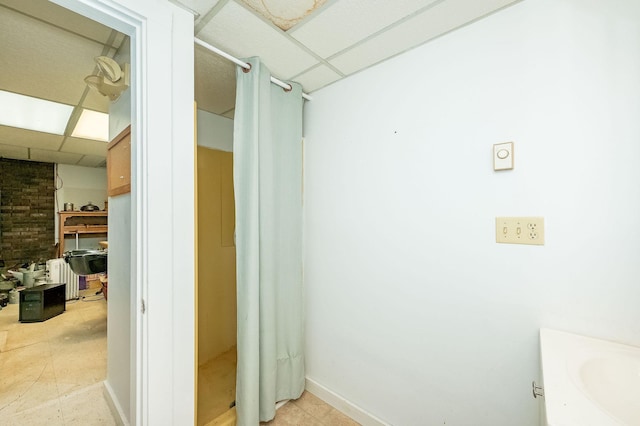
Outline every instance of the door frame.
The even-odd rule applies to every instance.
[[[131,367],[130,376],[131,386],[129,419],[120,419],[124,424],[143,425],[168,424],[194,424],[195,391],[194,386],[195,356],[194,225],[194,192],[193,111],[194,89],[193,15],[168,1],[137,0],[49,0],[66,8],[131,36],[131,123],[132,127],[131,258],[131,307]]]

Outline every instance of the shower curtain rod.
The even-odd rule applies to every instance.
[[[232,62],[246,70],[248,70],[251,68],[249,64],[244,62],[237,58],[195,37],[194,38],[194,42],[199,45],[212,52]],[[291,90],[292,86],[272,76],[270,78],[271,82],[286,90]],[[312,100],[312,98],[307,94],[303,92],[302,97],[307,100]]]

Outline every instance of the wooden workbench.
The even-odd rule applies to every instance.
[[[65,252],[65,235],[75,235],[79,234],[83,235],[92,234],[108,234],[108,211],[62,211],[58,212],[59,218],[59,257]]]

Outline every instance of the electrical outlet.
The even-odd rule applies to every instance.
[[[496,217],[496,243],[516,244],[539,245],[544,245],[544,217]]]

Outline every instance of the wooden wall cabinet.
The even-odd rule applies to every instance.
[[[109,143],[107,147],[107,169],[108,191],[108,196],[114,196],[131,192],[131,126],[127,126],[124,130]]]

